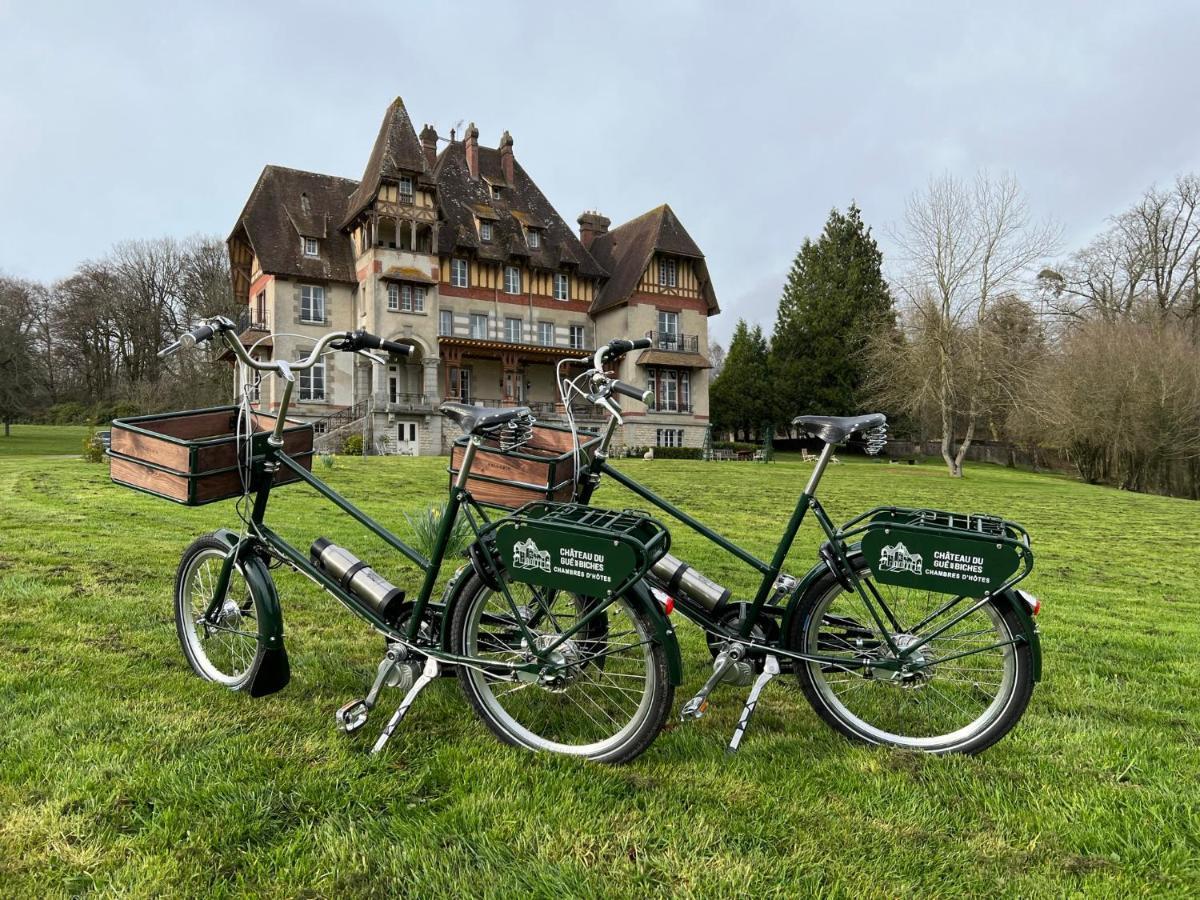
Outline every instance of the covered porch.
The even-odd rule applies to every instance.
[[[580,358],[586,351],[564,347],[450,337],[441,337],[439,343],[442,372],[442,391],[444,398],[481,406],[527,405],[540,419],[560,418],[564,414],[555,378],[556,364],[563,358]],[[592,411],[576,406],[576,414],[592,416]]]

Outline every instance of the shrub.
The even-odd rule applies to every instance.
[[[348,436],[343,440],[341,452],[345,455],[354,456],[363,456],[363,439],[361,434],[353,434]]]
[[[85,461],[93,463],[99,463],[103,461],[104,457],[104,448],[100,439],[93,429],[82,441],[82,456]]]
[[[656,459],[671,459],[698,460],[702,459],[703,451],[701,448],[688,447],[654,447],[654,455]]]
[[[327,470],[331,470],[334,468],[336,459],[333,453],[323,452],[318,454],[318,458],[323,468]]]
[[[87,424],[90,417],[90,411],[84,404],[76,402],[63,402],[51,406],[46,413],[47,424],[63,425],[70,424]]]
[[[414,534],[414,547],[429,559],[433,557],[438,532],[446,506],[431,507],[412,516],[404,514]],[[465,516],[460,516],[454,524],[446,549],[446,557],[450,558],[462,555],[473,536],[470,526]]]

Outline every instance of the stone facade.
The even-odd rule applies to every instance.
[[[505,132],[498,149],[481,147],[473,124],[460,139],[441,140],[429,125],[418,138],[399,99],[390,106],[361,182],[269,166],[265,169],[228,241],[236,291],[247,299],[249,324],[242,339],[259,354],[296,359],[325,331],[361,328],[415,348],[413,354],[384,368],[341,352],[328,355],[322,370],[297,384],[291,414],[332,430],[365,416],[373,449],[419,454],[442,454],[459,434],[436,410],[446,398],[486,405],[528,404],[541,420],[561,418],[554,365],[616,337],[653,337],[654,349],[628,354],[616,374],[633,384],[654,386],[659,402],[654,410],[622,398],[627,423],[620,439],[630,445],[701,445],[708,418],[707,319],[719,311],[702,254],[666,205],[613,230],[598,212],[581,215],[577,237],[543,196],[513,155],[513,139]],[[279,388],[264,381],[259,400],[263,409],[278,408]]]

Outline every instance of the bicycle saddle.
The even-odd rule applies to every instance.
[[[802,432],[830,444],[840,443],[852,435],[886,425],[886,416],[876,413],[850,417],[833,417],[809,415],[796,417],[792,422],[793,426],[798,426]]]
[[[532,416],[530,409],[525,406],[506,407],[496,408],[475,406],[457,402],[445,402],[438,408],[441,413],[455,422],[467,434],[478,434],[487,430],[507,423],[515,419]]]

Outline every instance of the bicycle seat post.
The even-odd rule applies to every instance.
[[[832,457],[835,449],[835,444],[826,442],[815,464],[814,469],[806,486],[804,492],[807,496],[811,497],[815,496],[816,490],[820,480],[829,461]]]

